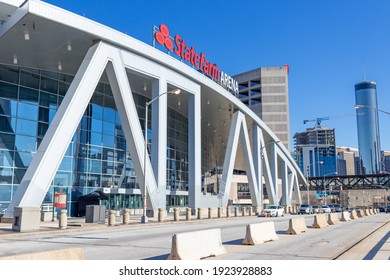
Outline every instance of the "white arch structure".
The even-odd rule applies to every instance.
[[[77,54],[81,58],[69,64],[68,73],[74,71],[75,77],[68,90],[24,177],[7,210],[6,216],[12,216],[14,206],[40,206],[48,190],[78,125],[99,81],[105,72],[111,87],[129,150],[139,182],[143,182],[144,170],[144,138],[132,94],[132,85],[127,76],[128,70],[152,80],[151,97],[155,97],[173,88],[180,88],[186,99],[188,122],[188,188],[189,206],[193,208],[202,207],[224,206],[228,201],[233,172],[237,156],[241,154],[247,174],[253,206],[262,206],[263,187],[265,183],[270,202],[291,205],[294,194],[297,204],[301,202],[299,185],[305,183],[305,178],[287,150],[268,126],[238,99],[222,87],[202,74],[176,59],[156,49],[128,36],[84,18],[39,1],[29,0],[15,10],[11,17],[0,26],[0,46],[23,32],[19,27],[26,22],[40,28],[50,30],[66,30],[69,38],[65,38],[52,31],[50,43],[65,46],[75,37],[83,35],[83,41]],[[217,196],[205,196],[201,194],[202,182],[202,134],[205,130],[208,111],[203,102],[209,98],[217,98],[219,104],[232,105],[234,112],[229,120],[230,128],[226,128],[227,144],[221,156],[224,161],[221,187]],[[146,161],[147,175],[148,209],[153,210],[166,207],[166,178],[167,116],[168,96],[163,94],[152,107],[152,129],[153,133],[151,159]],[[45,55],[43,51],[36,53],[36,60],[28,57],[31,53],[19,46],[15,46],[20,62],[24,61],[24,66],[51,70],[55,69],[61,53],[55,54],[59,58],[53,62],[53,55]],[[44,41],[33,48],[45,48]],[[30,32],[30,40],[34,40],[34,32]],[[240,145],[243,151],[237,150]],[[86,42],[90,42],[90,48]]]

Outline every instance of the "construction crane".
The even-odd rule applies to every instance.
[[[338,118],[342,118],[347,117],[360,115],[365,114],[363,113],[361,114],[349,114],[341,115],[331,116],[321,117],[314,119],[303,120],[304,125],[305,124],[309,122],[316,122],[317,127],[318,126],[321,126],[321,122],[325,120],[335,119]]]

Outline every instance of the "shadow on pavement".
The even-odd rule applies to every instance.
[[[163,254],[165,255],[161,255],[148,258],[142,259],[145,260],[167,260],[169,255],[170,254]]]
[[[244,239],[235,239],[237,240],[226,241],[228,242],[223,242],[224,245],[242,245],[242,243]]]
[[[371,249],[363,259],[364,260],[372,260],[380,250],[382,246],[383,246],[390,237],[390,232],[388,232],[375,246]]]

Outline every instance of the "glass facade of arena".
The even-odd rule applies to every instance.
[[[53,199],[53,193],[59,191],[67,193],[67,207],[71,216],[77,216],[77,202],[79,197],[104,188],[125,189],[124,194],[109,196],[108,207],[112,209],[128,208],[142,208],[142,202],[140,192],[131,192],[139,187],[130,154],[126,150],[126,142],[109,84],[99,83],[76,131],[55,176],[44,202],[51,203]],[[68,89],[73,77],[65,74],[5,65],[0,65],[0,209],[6,208],[19,185],[36,151]],[[188,119],[173,109],[168,108],[167,173],[167,191],[188,191]],[[144,129],[145,104],[150,98],[133,92],[134,98],[142,129]],[[171,203],[182,206],[187,205],[187,195],[179,197],[168,195],[167,202],[168,207]],[[150,144],[151,133],[147,136]]]

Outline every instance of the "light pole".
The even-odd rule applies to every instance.
[[[337,172],[330,172],[332,173],[324,174],[323,178],[324,192],[324,203],[325,201],[324,205],[327,205],[326,201],[327,203],[326,196],[327,198],[326,193],[326,189],[325,180],[325,176],[327,176],[333,174],[337,175]]]
[[[307,183],[308,181],[307,190],[307,204],[310,204],[309,193],[309,186],[310,186],[309,182],[310,166],[315,165],[313,164],[318,164],[315,162],[313,163],[312,163],[306,166],[307,170]],[[321,165],[323,164],[323,161],[321,161],[317,162]]]
[[[162,93],[155,97],[145,104],[145,130],[144,135],[145,139],[144,152],[144,183],[143,204],[143,214],[141,218],[141,223],[146,223],[148,222],[148,218],[146,214],[147,208],[147,164],[146,166],[147,158],[147,153],[148,155],[147,148],[148,142],[147,138],[148,122],[148,107],[155,101],[162,96],[169,93],[177,95],[180,94],[181,90],[180,89],[177,89],[173,90]]]
[[[354,106],[355,109],[366,108],[370,108],[378,111],[379,112],[383,112],[381,113],[389,114],[390,116],[390,112],[385,111],[372,106],[360,105],[359,104]]]

